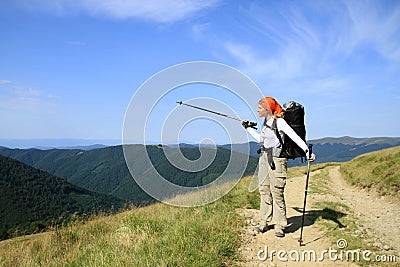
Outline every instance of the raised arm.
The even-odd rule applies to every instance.
[[[255,140],[259,143],[261,142],[261,138],[260,134],[254,129],[249,127],[247,128],[246,129]]]
[[[254,128],[249,126],[249,121],[245,120],[241,120],[243,121],[241,122],[243,126],[252,136],[256,141],[260,143],[261,141],[261,137],[259,133],[255,131],[255,129]]]

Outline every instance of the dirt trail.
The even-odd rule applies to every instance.
[[[330,179],[330,185],[333,191],[338,194],[342,203],[350,207],[355,213],[359,221],[363,226],[361,230],[370,232],[368,233],[375,237],[375,245],[382,248],[386,245],[395,251],[400,252],[400,205],[393,199],[383,197],[373,192],[368,192],[348,185],[348,184],[343,178],[340,172],[340,167],[331,168],[329,173]]]
[[[285,195],[287,207],[288,227],[284,238],[275,238],[273,228],[262,234],[258,234],[252,229],[259,223],[258,210],[250,209],[238,209],[237,212],[244,217],[245,225],[241,231],[241,245],[239,249],[241,256],[240,266],[358,266],[355,262],[349,261],[331,260],[328,254],[322,251],[332,249],[338,249],[320,228],[313,220],[313,216],[306,216],[303,232],[303,238],[304,246],[300,247],[299,242],[302,208],[304,197],[305,177],[296,177],[287,180]],[[392,254],[399,255],[400,221],[400,206],[370,193],[364,192],[348,185],[341,176],[338,167],[333,167],[329,173],[329,181],[332,190],[331,194],[319,195],[308,194],[306,210],[312,213],[311,207],[314,202],[324,200],[344,203],[352,209],[359,220],[359,229],[371,235],[379,235],[374,239],[378,246],[390,246]],[[286,253],[279,259],[277,253],[281,250]],[[310,182],[313,178],[319,171],[310,173]],[[275,253],[271,260],[271,254],[274,250]],[[316,257],[311,256],[314,251]],[[304,253],[305,259],[302,259]]]

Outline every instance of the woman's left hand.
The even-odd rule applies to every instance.
[[[313,153],[312,152],[310,156],[310,153],[306,153],[307,158],[308,162],[314,162],[315,160],[315,154]]]

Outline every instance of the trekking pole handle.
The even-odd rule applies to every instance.
[[[248,128],[249,127],[254,129],[257,130],[257,124],[258,123],[247,120],[242,120],[242,125],[246,128]]]
[[[308,150],[309,158],[311,158],[312,152],[312,150],[313,144],[309,144],[308,146]]]
[[[311,159],[311,158],[313,155],[312,150],[313,144],[308,144],[306,152],[306,156],[307,160],[309,163],[314,161],[315,159],[316,158]],[[308,156],[307,154],[308,152]]]
[[[248,125],[249,125],[250,128],[253,128],[257,130],[257,126],[256,128],[257,124],[256,122],[249,121]]]

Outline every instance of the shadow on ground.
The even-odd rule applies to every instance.
[[[338,229],[347,227],[341,223],[339,219],[346,216],[347,214],[333,210],[329,208],[323,208],[325,209],[305,211],[304,220],[304,226],[309,226],[314,224],[316,220],[321,219],[329,220],[337,224]],[[293,233],[301,228],[302,220],[302,215],[303,211],[302,208],[294,207],[293,209],[301,215],[289,217],[288,220],[288,226],[285,230],[286,233]]]

